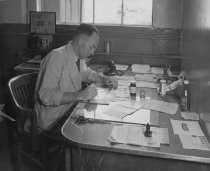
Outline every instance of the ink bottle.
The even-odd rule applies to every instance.
[[[130,89],[130,95],[132,96],[136,96],[136,90],[137,92],[136,87],[136,82],[135,81],[131,81],[129,89]]]

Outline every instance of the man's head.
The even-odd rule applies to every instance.
[[[94,55],[94,53],[98,45],[99,39],[99,33],[98,29],[94,26],[89,24],[80,24],[75,31],[74,35],[73,36],[73,47],[76,53],[80,59],[84,59],[88,57],[89,56]]]

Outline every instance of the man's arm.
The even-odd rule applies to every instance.
[[[97,94],[97,90],[95,85],[93,84],[91,84],[91,85],[87,87],[83,90],[79,92],[64,92],[62,97],[60,105],[61,104],[66,104],[74,102],[85,101],[87,101],[94,98]]]

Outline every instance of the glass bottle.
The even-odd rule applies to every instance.
[[[184,111],[190,111],[190,100],[189,85],[189,80],[184,80],[184,87],[181,98],[181,110]]]
[[[130,95],[132,96],[136,96],[136,82],[135,81],[131,81],[130,86],[129,90],[130,88]]]
[[[166,94],[166,80],[165,79],[161,79],[160,82],[160,94],[161,96],[165,96]]]

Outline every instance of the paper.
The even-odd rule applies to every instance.
[[[117,75],[113,77],[116,78],[118,80],[133,80],[131,81],[135,80],[135,77],[133,76],[129,76],[127,75],[117,76]]]
[[[163,144],[169,144],[169,137],[168,128],[155,128],[159,130],[159,135],[160,143]],[[154,128],[156,127],[152,127],[151,129],[153,132],[153,128]]]
[[[115,64],[116,68],[116,70],[120,70],[124,71],[128,69],[128,65]]]
[[[176,103],[171,103],[162,101],[149,99],[145,99],[145,103],[143,107],[143,108],[147,109],[154,110],[170,114],[176,114],[178,108],[178,104]]]
[[[115,117],[119,119],[121,119],[127,115],[131,114],[136,111],[136,109],[123,106],[119,105],[116,105],[110,108],[104,112],[102,113],[108,115]]]
[[[151,73],[156,74],[163,74],[163,68],[155,67],[151,67]]]
[[[194,149],[201,150],[210,151],[210,145],[208,141],[205,136],[200,136],[184,135],[179,135],[180,140],[184,149]]]
[[[174,134],[181,135],[188,135],[201,136],[205,136],[200,126],[198,121],[189,121],[175,120],[171,119],[172,129],[173,127]]]
[[[137,73],[150,73],[150,66],[148,65],[134,64],[132,64],[131,68],[132,72]]]
[[[114,126],[110,136],[109,139],[110,142],[116,143],[120,143],[132,145],[146,146],[151,147],[160,147],[160,141],[157,130],[153,130],[152,133],[152,137],[145,137],[144,135],[145,127],[141,126],[121,125],[123,126]]]
[[[111,101],[127,100],[130,98],[130,92],[128,87],[118,87],[118,89],[114,90],[114,89],[110,91],[108,91],[106,92],[104,97],[102,99],[108,100]]]
[[[155,82],[155,77],[157,77],[153,74],[136,74],[135,77],[136,81],[140,81],[151,82]]]
[[[108,100],[100,99],[93,99],[91,100],[87,103],[92,104],[96,104],[109,105],[109,101]]]
[[[192,120],[199,120],[199,116],[198,113],[192,112],[181,112],[181,117],[185,119]]]
[[[124,86],[129,87],[130,86],[130,82],[133,80],[118,80],[118,85],[120,86]]]
[[[144,104],[145,103],[137,101],[133,101],[129,100],[131,101],[123,101],[119,103],[119,105],[129,108],[136,109],[140,109]]]
[[[158,85],[157,83],[153,82],[137,81],[136,82],[136,86],[139,87],[153,88],[156,89]]]

